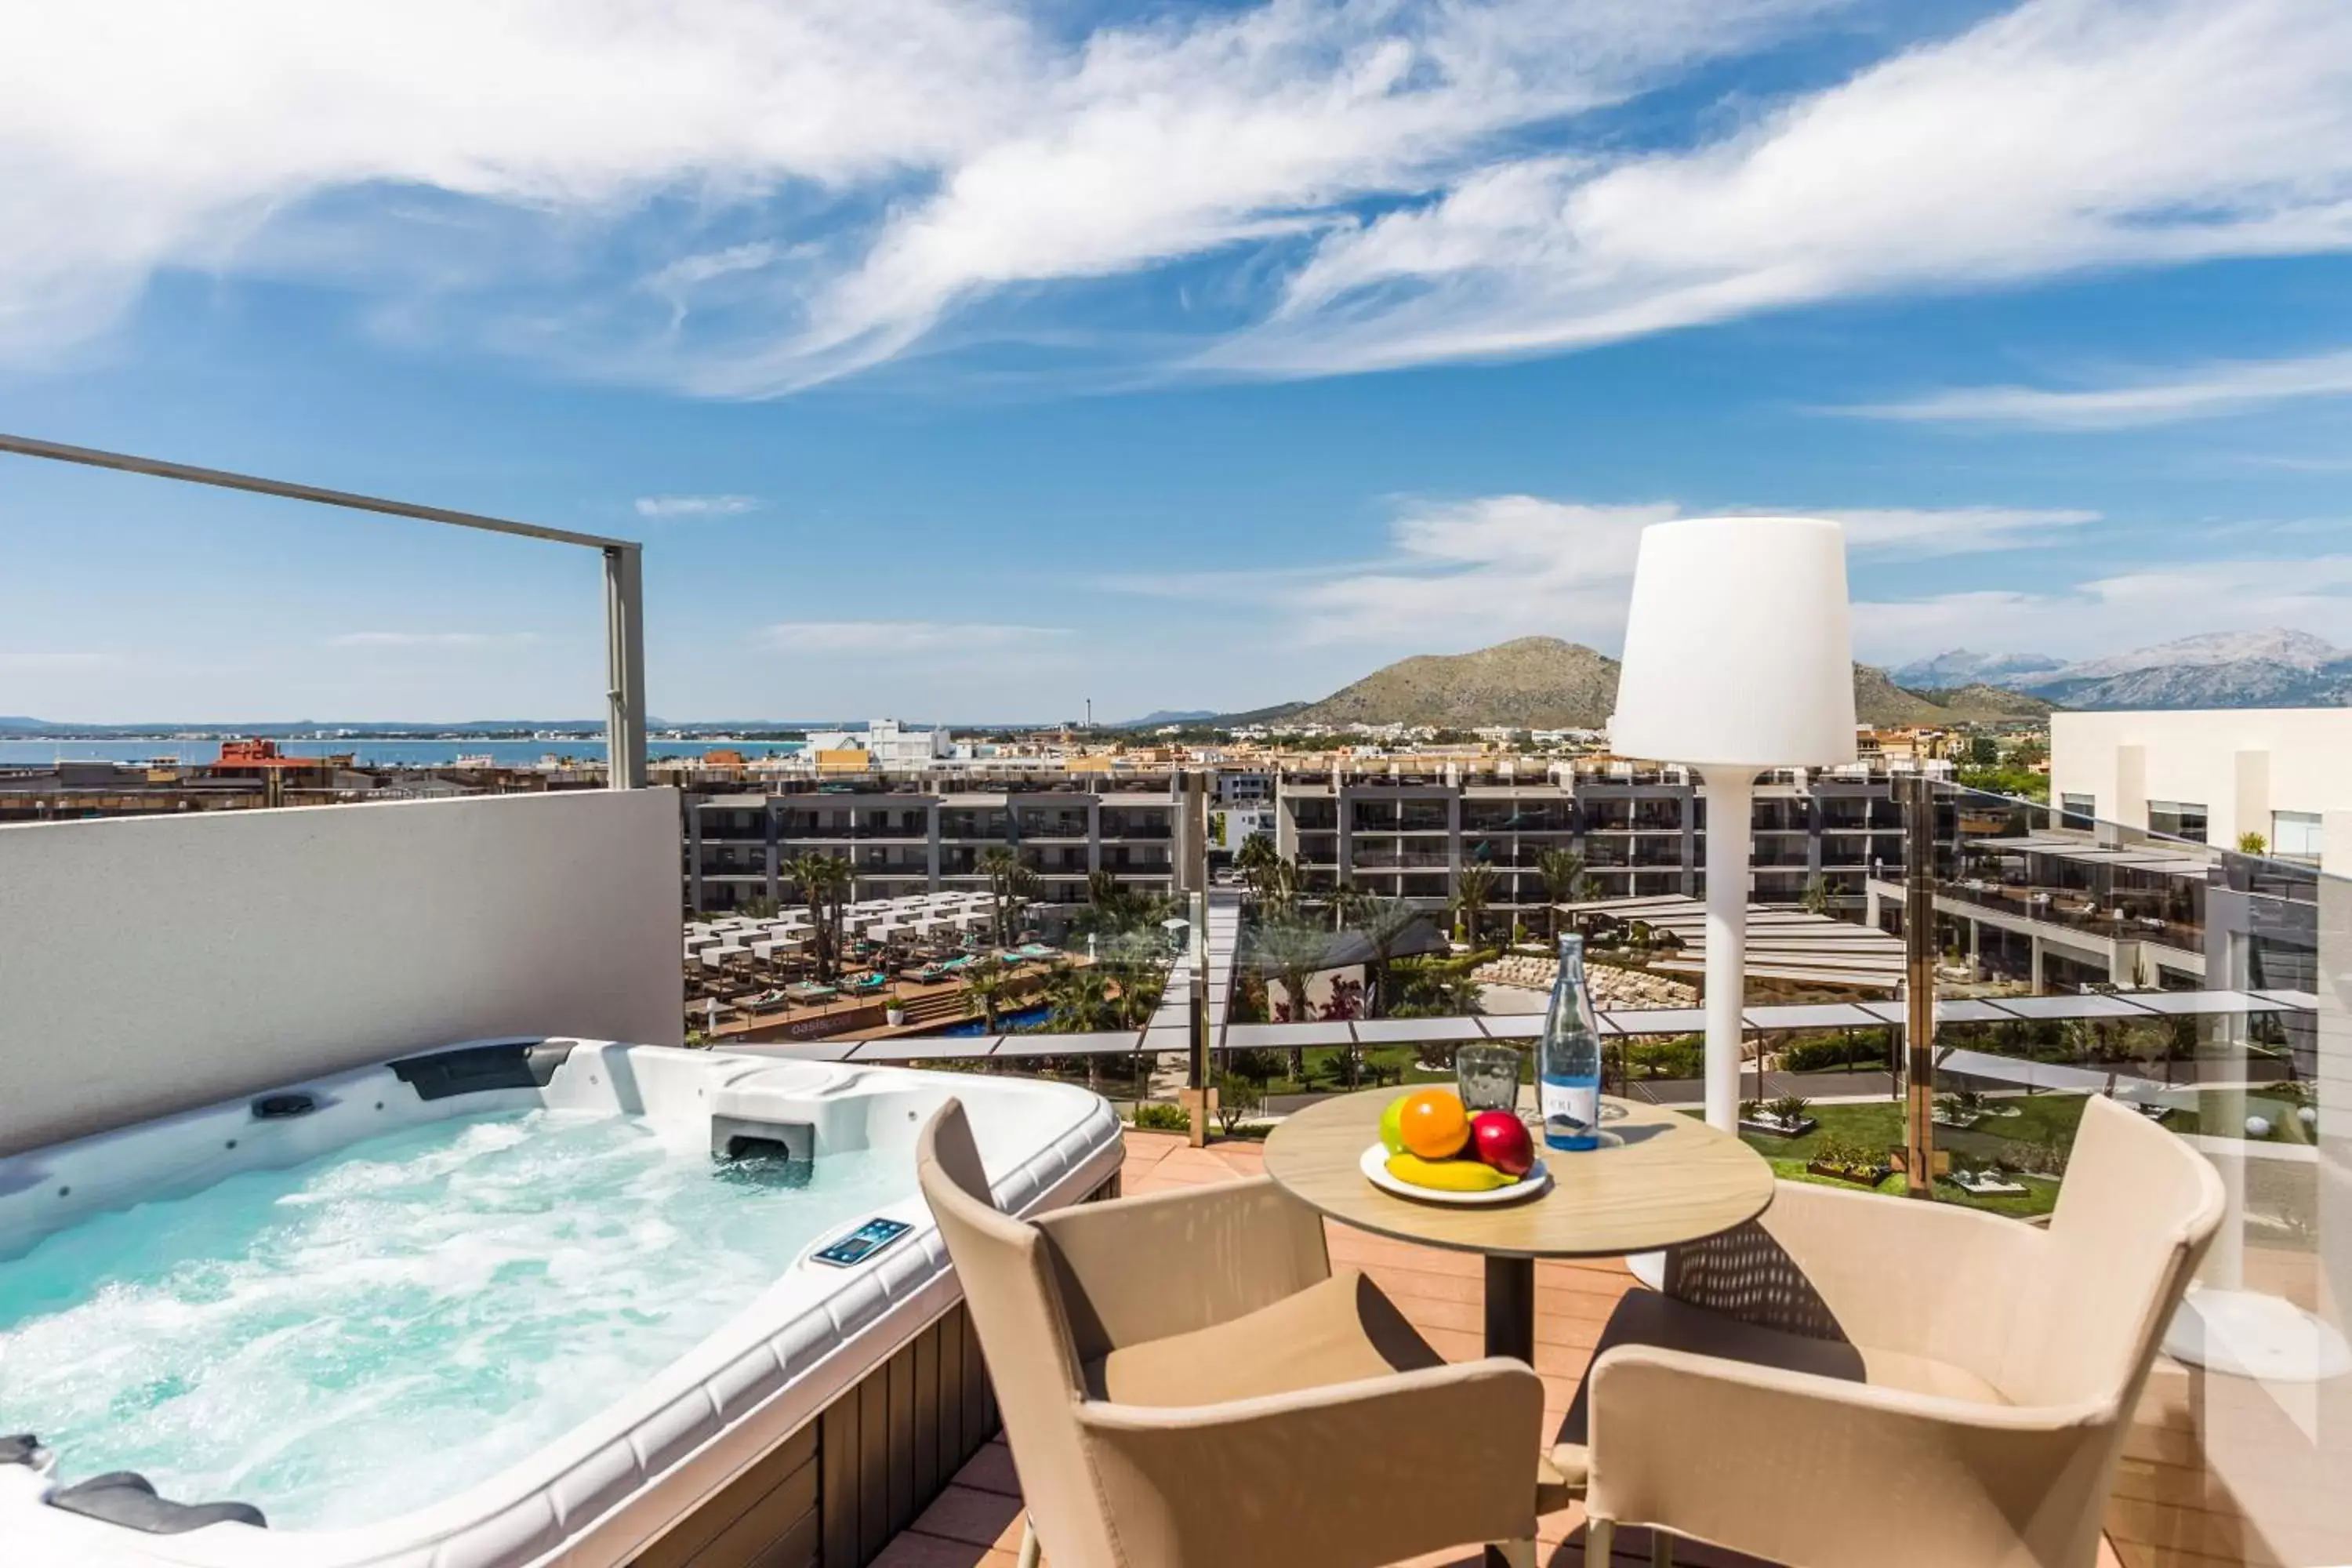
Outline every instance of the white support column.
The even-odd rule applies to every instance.
[[[1754,773],[1749,770],[1717,767],[1703,772],[1703,793],[1706,802],[1705,1011],[1706,1015],[1706,1115],[1709,1125],[1727,1131],[1736,1131],[1740,1086],[1747,911],[1748,902]]]

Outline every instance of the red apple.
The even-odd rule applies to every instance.
[[[1536,1158],[1532,1141],[1525,1125],[1514,1111],[1492,1110],[1480,1112],[1472,1121],[1473,1144],[1476,1156],[1487,1165],[1515,1178],[1524,1177],[1532,1167]]]

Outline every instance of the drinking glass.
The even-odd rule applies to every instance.
[[[1518,1092],[1520,1051],[1511,1047],[1494,1044],[1475,1044],[1461,1046],[1456,1054],[1457,1088],[1465,1110],[1472,1116],[1487,1110],[1517,1110]]]

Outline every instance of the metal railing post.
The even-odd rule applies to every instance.
[[[1933,1121],[1936,970],[1937,957],[1934,903],[1936,804],[1932,780],[1916,772],[1901,780],[1905,793],[1905,989],[1906,1194],[1914,1199],[1933,1197],[1934,1136]]]
[[[647,716],[645,690],[642,587],[642,549],[637,544],[614,544],[604,549],[608,618],[608,698],[607,739],[609,788],[628,790],[645,787],[647,782],[646,729]]]
[[[647,784],[642,603],[642,546],[638,542],[478,514],[148,458],[0,433],[0,453],[69,463],[327,506],[600,550],[604,559],[607,609],[608,781],[614,788],[642,788]]]

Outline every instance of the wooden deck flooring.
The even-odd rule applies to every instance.
[[[1435,1348],[1451,1360],[1476,1360],[1483,1352],[1483,1268],[1475,1256],[1425,1248],[1333,1226],[1328,1238],[1333,1263],[1360,1268],[1390,1295]],[[885,1549],[877,1568],[1013,1568],[1021,1531],[1018,1485],[1008,1451],[1000,1437],[966,1466],[949,1490]],[[1546,1431],[1556,1429],[1586,1368],[1601,1325],[1633,1279],[1620,1263],[1546,1262],[1538,1264],[1536,1368],[1546,1386]],[[1260,1173],[1261,1152],[1255,1142],[1226,1142],[1194,1151],[1175,1134],[1129,1131],[1123,1190],[1133,1194],[1223,1182]],[[1582,1568],[1581,1510],[1573,1508],[1539,1520],[1539,1560],[1554,1568]],[[1675,1561],[1688,1568],[1770,1568],[1752,1559],[1687,1544],[1678,1547]],[[1651,1561],[1643,1531],[1621,1531],[1614,1561],[1627,1568]],[[1412,1560],[1409,1568],[1475,1568],[1481,1556],[1475,1549]],[[2113,1568],[2116,1559],[2103,1551],[2102,1568]]]

